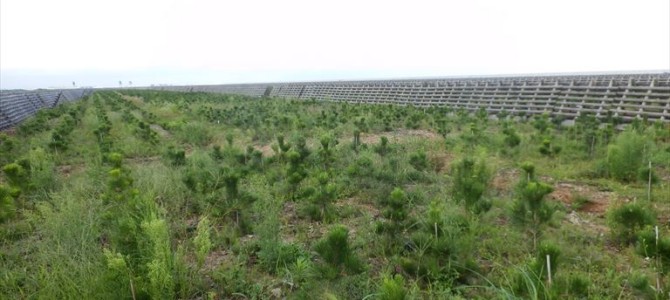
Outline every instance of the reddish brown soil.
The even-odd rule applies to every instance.
[[[518,168],[504,168],[497,171],[492,180],[491,184],[494,190],[499,193],[507,193],[511,191],[515,183],[519,180],[519,176],[520,172]]]
[[[442,173],[450,171],[451,163],[453,162],[454,158],[453,154],[449,153],[429,153],[428,156],[430,162],[433,167],[434,165],[434,171],[438,173]]]
[[[549,195],[549,199],[555,200],[571,207],[578,196],[582,196],[589,200],[586,204],[582,205],[578,210],[584,212],[593,213],[599,215],[604,215],[611,202],[618,199],[617,195],[615,193],[608,191],[603,191],[594,186],[571,182],[559,182],[554,187],[554,191]]]

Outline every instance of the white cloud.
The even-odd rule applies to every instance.
[[[94,85],[115,85],[121,76],[140,84],[165,82],[178,83],[211,83],[241,81],[296,80],[374,77],[458,75],[661,69],[670,69],[670,3],[666,0],[616,1],[593,0],[589,1],[360,1],[259,1],[74,1],[2,0],[0,10],[0,83],[2,88],[50,86],[69,83],[74,79]]]

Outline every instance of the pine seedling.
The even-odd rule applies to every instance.
[[[202,267],[207,256],[212,248],[212,244],[210,236],[211,226],[209,219],[206,217],[202,217],[197,226],[196,233],[194,240],[194,244],[196,248],[196,254],[198,262],[198,266]]]
[[[349,232],[347,228],[342,225],[335,225],[328,233],[328,234],[315,245],[315,250],[329,265],[336,267],[344,267],[351,272],[355,273],[362,270],[361,262],[355,255],[350,247],[348,239],[349,239]]]
[[[521,184],[517,190],[517,194],[512,209],[512,219],[519,225],[525,227],[531,232],[533,239],[533,249],[536,248],[538,238],[541,233],[543,226],[550,221],[555,211],[554,207],[545,201],[545,196],[549,194],[553,191],[552,187],[546,184],[535,181],[531,181]]]
[[[380,300],[402,300],[407,299],[407,292],[404,286],[405,282],[404,278],[401,275],[397,274],[393,276],[387,275],[383,277],[381,286],[379,288],[378,295]]]
[[[489,210],[491,206],[491,202],[483,197],[489,182],[490,176],[483,162],[477,162],[471,158],[465,158],[456,164],[453,169],[454,177],[454,182],[452,194],[456,200],[463,203],[468,211],[475,214],[480,214]]]

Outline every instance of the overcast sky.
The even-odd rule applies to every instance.
[[[72,86],[72,81],[81,86],[117,86],[120,79],[125,87],[131,80],[135,86],[155,84],[195,84],[447,76],[534,73],[590,72],[670,69],[670,0],[569,0],[393,1],[338,0],[334,1],[271,1],[249,0],[227,1],[147,1],[1,0],[0,5],[0,89]]]

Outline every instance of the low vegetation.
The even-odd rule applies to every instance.
[[[667,299],[670,288],[670,226],[670,124],[637,120],[623,127],[613,115],[600,119],[585,113],[570,127],[562,127],[559,119],[548,115],[517,116],[502,112],[497,120],[489,119],[485,111],[469,112],[441,107],[427,108],[292,100],[197,93],[134,91],[98,91],[83,100],[44,110],[11,131],[0,133],[0,299],[46,298],[53,299],[481,299]]]

